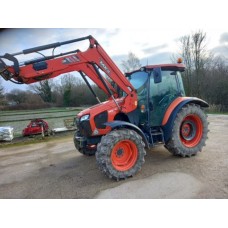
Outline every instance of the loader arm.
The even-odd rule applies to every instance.
[[[117,91],[111,84],[107,78],[111,79],[126,95],[123,104],[120,108],[122,112],[129,112],[134,110],[137,106],[137,95],[135,89],[105,51],[92,36],[88,36],[68,41],[55,43],[37,47],[24,50],[20,52],[12,54],[7,53],[0,57],[0,74],[4,79],[21,84],[29,84],[56,77],[62,74],[76,71],[87,76],[101,89],[110,97],[114,99],[119,96]],[[78,49],[73,51],[49,56],[44,56],[38,59],[34,59],[23,62],[20,66],[17,58],[14,56],[20,55],[24,55],[49,49],[72,43],[83,41],[84,40],[89,40],[89,46],[87,50],[83,52]],[[10,66],[6,65],[3,59],[6,59],[14,63]],[[106,77],[103,76],[105,72]]]

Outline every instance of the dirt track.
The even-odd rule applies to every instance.
[[[86,157],[75,151],[71,135],[48,142],[8,148],[4,149],[0,148],[0,198],[228,198],[228,116],[218,115],[209,116],[209,127],[210,131],[207,145],[201,153],[191,158],[181,158],[172,156],[163,146],[154,148],[147,152],[146,161],[141,171],[135,176],[125,181],[116,182],[105,177],[97,168],[95,157]]]

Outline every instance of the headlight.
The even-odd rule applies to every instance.
[[[80,122],[84,121],[89,119],[90,115],[85,115],[80,118]]]

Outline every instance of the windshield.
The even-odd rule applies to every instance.
[[[136,72],[130,75],[128,78],[131,83],[136,90],[140,89],[140,87],[142,87],[145,83],[146,82],[148,77],[148,73],[147,73],[143,71],[139,71],[137,72]]]
[[[185,92],[183,83],[182,78],[182,76],[180,72],[178,70],[177,72],[177,77],[179,82],[180,92],[182,96],[185,96]]]

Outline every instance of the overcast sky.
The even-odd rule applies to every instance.
[[[168,29],[155,29],[157,30],[149,29],[94,29],[96,28],[88,29],[58,29],[11,29],[3,30],[0,34],[0,54],[9,53],[13,53],[21,51],[24,49],[55,42],[69,40],[89,35],[93,35],[116,63],[119,67],[122,60],[126,59],[129,52],[132,52],[138,56],[142,65],[151,64],[170,63],[170,59],[173,54],[178,52],[178,39],[182,36],[195,32],[190,30]],[[216,54],[225,55],[223,56],[228,57],[228,29],[227,31],[220,29],[202,30],[207,33],[207,47]],[[77,49],[86,50],[88,43],[82,42],[57,48],[55,52],[59,52]],[[7,91],[13,88],[27,88],[20,85],[15,85],[9,82],[1,81]],[[23,55],[18,57],[21,61],[25,59],[33,58],[35,56],[29,55],[25,56]]]
[[[50,43],[69,40],[89,35],[93,35],[103,47],[119,67],[122,60],[126,58],[129,52],[133,52],[140,60],[142,65],[151,64],[170,63],[170,58],[173,54],[178,52],[178,39],[182,36],[201,30],[207,34],[207,48],[215,53],[222,55],[228,58],[228,31],[226,7],[224,1],[210,1],[205,4],[205,1],[197,1],[193,0],[186,6],[183,1],[176,0],[170,1],[166,1],[160,0],[151,6],[140,8],[139,5],[132,4],[128,14],[124,14],[129,5],[122,3],[120,9],[117,4],[113,5],[108,10],[95,11],[93,7],[87,7],[87,3],[79,3],[84,5],[79,8],[87,10],[74,12],[69,6],[66,13],[59,16],[65,20],[56,20],[56,14],[45,14],[46,7],[41,7],[41,5],[36,5],[36,10],[42,12],[37,21],[41,21],[41,25],[46,24],[50,27],[63,27],[60,25],[65,25],[75,27],[78,25],[88,27],[94,27],[94,21],[99,21],[100,29],[94,28],[88,29],[78,28],[72,29],[68,28],[38,29],[8,29],[0,32],[0,55],[7,53],[14,53],[29,48]],[[83,50],[87,47],[84,42],[81,45],[77,44],[70,45],[57,48],[55,53],[77,49]],[[26,23],[31,22],[28,27],[36,27],[37,24],[32,21],[32,17],[38,18],[33,12],[26,11]],[[25,88],[25,87],[0,80],[7,91],[13,88]],[[34,56],[28,55],[26,56],[21,56],[20,60],[31,58]],[[13,20],[13,23],[18,20],[23,20],[23,17],[17,17],[17,20]],[[23,27],[23,21],[16,26]],[[16,4],[14,14],[18,12]],[[59,11],[63,12],[60,5]],[[115,19],[112,18],[115,11]],[[122,27],[117,29],[114,27]],[[39,23],[38,27],[41,27]]]

